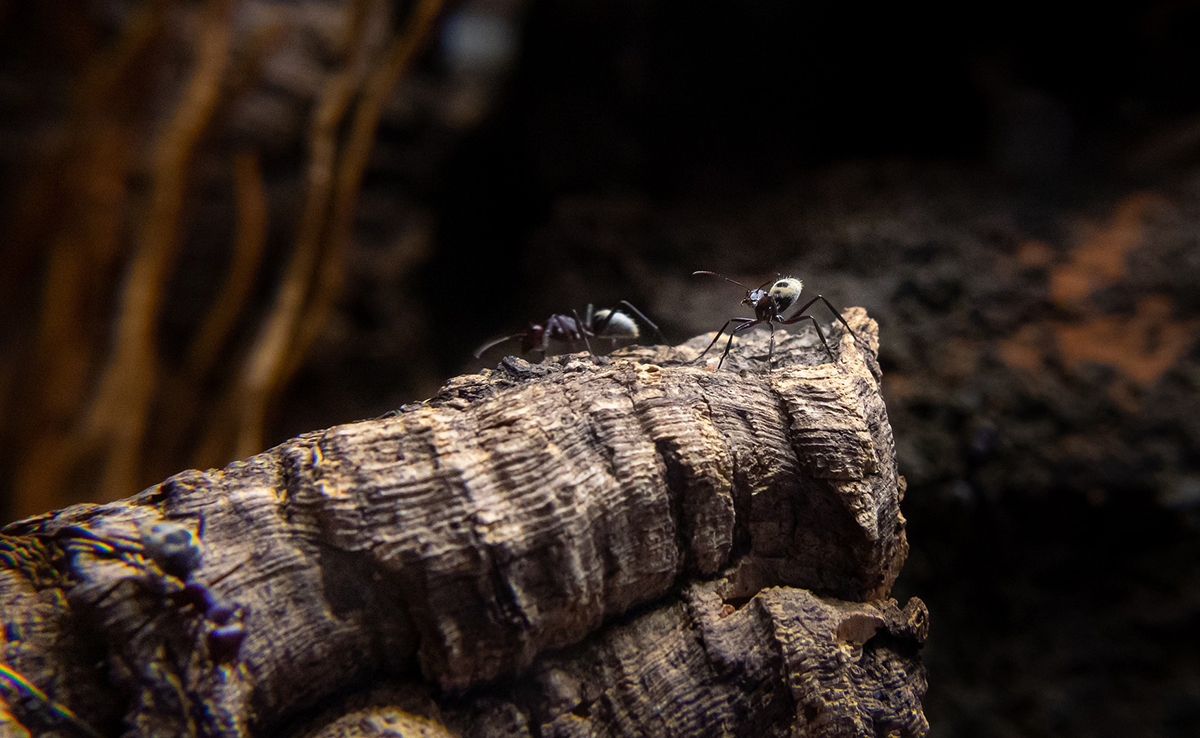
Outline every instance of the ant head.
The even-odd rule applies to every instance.
[[[200,566],[201,554],[193,532],[185,526],[171,521],[160,521],[152,525],[142,533],[143,545],[147,553],[163,571],[182,580],[187,578]]]
[[[602,309],[594,313],[592,324],[597,327],[597,335],[604,338],[625,339],[636,340],[640,335],[639,327],[631,317],[620,311]]]
[[[769,291],[770,296],[774,299],[779,312],[783,312],[798,300],[803,287],[801,280],[793,277],[784,277],[777,280],[771,287]]]
[[[530,324],[528,330],[523,334],[518,334],[521,338],[521,353],[526,354],[536,349],[541,345],[545,329],[543,325],[539,324]]]
[[[745,297],[741,302],[741,304],[754,308],[758,308],[760,304],[768,294],[766,291],[760,288],[756,288],[754,289],[748,289]]]

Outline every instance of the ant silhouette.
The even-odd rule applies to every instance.
[[[773,368],[773,351],[775,339],[775,324],[790,325],[803,320],[811,321],[831,362],[834,358],[821,327],[814,317],[805,313],[816,301],[822,301],[855,339],[860,340],[857,335],[831,303],[823,295],[818,295],[806,303],[788,319],[782,314],[798,300],[804,284],[797,278],[778,275],[772,285],[770,279],[758,287],[752,289],[737,281],[711,271],[699,270],[692,275],[709,275],[718,277],[746,289],[746,296],[740,303],[754,309],[755,317],[751,318],[734,317],[729,319],[716,334],[710,343],[697,359],[702,358],[715,344],[731,323],[737,323],[729,333],[729,338],[717,366],[718,371],[729,353],[734,335],[765,322],[771,329],[768,359],[768,369]],[[770,283],[770,289],[763,289]]]
[[[640,336],[640,330],[636,321],[621,310],[603,309],[593,312],[593,306],[589,303],[584,318],[580,318],[578,311],[572,310],[573,317],[563,314],[553,314],[542,324],[533,323],[524,331],[488,341],[473,352],[476,359],[491,348],[514,339],[521,339],[521,353],[540,351],[544,357],[549,351],[551,343],[560,343],[570,348],[578,348],[581,344],[592,354],[589,337],[612,341],[615,345],[619,341],[636,341]],[[654,331],[665,344],[666,340],[658,326],[628,301],[621,300],[619,304],[625,309],[629,310]]]
[[[86,551],[94,555],[117,558],[145,573],[147,577],[137,580],[141,586],[151,591],[184,613],[191,612],[199,615],[203,624],[209,653],[215,663],[225,663],[235,659],[247,634],[243,625],[248,609],[238,604],[224,602],[213,593],[212,588],[242,567],[245,561],[205,585],[193,578],[202,561],[196,534],[181,524],[169,521],[159,521],[141,531],[138,540],[105,538],[82,526],[72,525],[59,532],[66,537],[65,546],[71,552]],[[94,603],[98,606],[115,592],[121,583],[131,577],[125,577],[113,584]],[[203,533],[203,519],[200,520],[199,535]],[[154,618],[144,628],[150,628],[158,618]],[[155,567],[147,566],[152,561]]]
[[[173,595],[179,606],[192,608],[212,627],[207,630],[207,640],[210,652],[218,663],[233,660],[246,636],[243,623],[246,607],[221,601],[210,589],[240,569],[246,562],[241,562],[206,585],[195,580],[193,575],[200,565],[201,558],[195,535],[185,526],[167,520],[153,524],[143,538],[143,544],[146,551],[163,572],[183,582],[183,588]],[[234,622],[234,615],[241,613],[241,618]],[[202,535],[203,522],[201,518],[200,531]]]

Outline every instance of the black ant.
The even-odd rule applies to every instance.
[[[771,330],[768,358],[768,368],[773,367],[774,330],[775,324],[790,325],[803,320],[810,320],[832,362],[834,358],[821,327],[814,317],[805,313],[816,301],[822,301],[853,337],[858,341],[858,336],[834,307],[824,296],[818,295],[806,303],[791,318],[785,318],[782,314],[798,300],[804,284],[798,278],[778,276],[772,285],[770,279],[758,287],[752,289],[737,281],[711,271],[701,270],[693,272],[693,276],[702,274],[716,276],[746,289],[746,295],[741,304],[754,308],[755,318],[732,317],[726,322],[698,358],[702,358],[714,345],[731,323],[739,323],[730,330],[728,341],[717,366],[718,371],[730,350],[734,335],[765,322]],[[770,289],[763,289],[770,283]]]
[[[82,551],[107,557],[115,557],[150,574],[143,584],[178,608],[199,614],[205,625],[206,640],[211,658],[217,663],[224,663],[235,659],[247,634],[243,622],[246,615],[246,607],[221,601],[210,589],[242,567],[245,561],[206,585],[192,578],[201,563],[201,553],[193,531],[178,523],[160,520],[141,532],[138,541],[106,539],[81,526],[70,526],[59,533],[68,535],[67,550]],[[95,601],[98,606],[118,588],[119,580]],[[160,576],[145,566],[145,556],[157,566]]]
[[[473,353],[477,359],[486,351],[509,340],[521,339],[521,353],[539,351],[545,356],[549,351],[551,343],[558,343],[577,350],[581,345],[592,353],[590,338],[597,338],[611,341],[615,344],[620,341],[635,341],[641,336],[637,322],[623,311],[611,309],[603,309],[593,312],[593,306],[588,304],[585,318],[580,318],[578,311],[572,309],[572,316],[561,314],[552,314],[543,324],[531,323],[525,331],[492,340],[482,345]],[[621,300],[619,304],[625,309],[629,310],[654,331],[665,344],[665,339],[659,327],[628,301]]]
[[[213,627],[207,631],[207,642],[214,661],[221,663],[235,658],[246,635],[243,623],[246,608],[219,600],[213,593],[211,588],[240,569],[244,561],[206,585],[194,580],[192,576],[200,565],[200,552],[191,530],[177,523],[163,521],[154,524],[143,537],[144,548],[162,571],[182,581],[185,585],[174,597],[181,606],[189,606]],[[240,613],[243,617],[233,622],[234,615]]]

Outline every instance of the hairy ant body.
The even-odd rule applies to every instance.
[[[798,301],[804,284],[798,278],[778,276],[772,285],[770,279],[758,287],[752,289],[737,281],[711,271],[700,270],[693,272],[693,276],[702,274],[716,276],[746,289],[746,295],[741,304],[751,307],[756,315],[752,318],[733,317],[726,322],[698,358],[703,358],[732,323],[738,323],[729,332],[729,337],[717,366],[718,371],[730,350],[734,335],[765,322],[771,330],[768,358],[768,369],[773,367],[773,356],[775,324],[790,325],[803,320],[811,321],[830,360],[834,358],[821,327],[813,316],[805,314],[816,301],[822,301],[853,337],[858,341],[858,336],[834,307],[824,296],[818,295],[806,303],[788,319],[782,314]]]
[[[509,340],[521,339],[521,353],[540,351],[544,357],[548,354],[552,343],[562,344],[571,349],[585,348],[590,353],[592,349],[589,338],[608,340],[614,343],[621,341],[636,341],[640,336],[640,330],[637,323],[631,316],[620,310],[610,309],[593,310],[593,306],[588,304],[584,319],[574,309],[571,316],[563,314],[552,314],[543,324],[531,323],[525,331],[489,341],[482,345],[473,353],[477,359],[486,351]],[[637,316],[665,342],[659,327],[628,301],[622,300],[619,304]]]

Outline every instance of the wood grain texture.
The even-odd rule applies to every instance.
[[[780,341],[775,370],[765,371],[765,336],[748,335],[720,373],[692,362],[706,337],[675,347],[630,348],[608,359],[575,354],[536,364],[507,357],[496,370],[453,379],[433,398],[384,417],[310,433],[219,471],[187,471],[122,502],[70,508],[7,526],[0,583],[5,625],[4,660],[103,729],[134,734],[248,735],[307,729],[313,710],[384,679],[423,685],[458,733],[500,730],[488,707],[544,724],[542,734],[623,735],[649,717],[630,695],[646,690],[620,681],[632,674],[662,673],[662,689],[695,705],[727,705],[729,725],[775,726],[785,734],[857,735],[898,704],[913,715],[891,718],[900,734],[920,734],[921,674],[913,653],[924,635],[895,626],[897,609],[885,599],[907,552],[892,437],[879,391],[876,325],[858,308],[845,313],[865,346],[842,334],[832,363],[801,334]],[[178,603],[181,584],[137,549],[146,527],[163,518],[202,528],[202,567],[193,575],[223,601],[237,604],[247,637],[237,657],[223,663],[209,637],[214,625]],[[555,690],[535,679],[510,698],[502,692],[515,674],[542,674],[555,667],[567,674],[588,670],[609,704],[582,734],[530,702]],[[851,621],[902,633],[855,660],[833,658]],[[731,676],[719,662],[742,648],[761,654],[746,662],[764,687]],[[712,710],[657,718],[683,736]],[[789,697],[766,704],[753,696],[763,689]],[[893,686],[907,697],[880,700]],[[865,625],[857,648],[875,636]],[[642,734],[666,733],[649,722]]]
[[[858,604],[822,598],[796,588],[769,588],[735,607],[726,598],[729,580],[721,579],[691,586],[637,616],[607,625],[582,643],[544,657],[520,677],[483,686],[459,698],[437,703],[428,691],[383,687],[372,697],[323,720],[324,727],[303,734],[303,738],[404,735],[486,737],[651,736],[916,736],[928,730],[920,704],[926,685],[915,652],[926,636],[927,612],[916,598],[902,610],[892,601]]]

